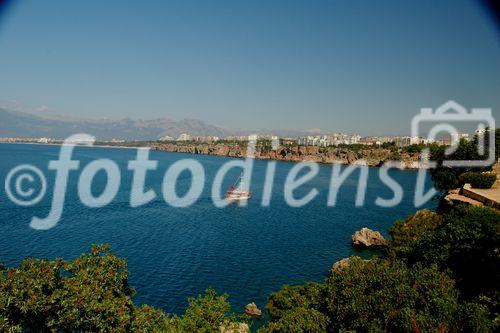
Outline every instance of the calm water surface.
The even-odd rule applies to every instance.
[[[215,208],[210,197],[212,181],[219,167],[230,159],[223,157],[156,152],[151,152],[150,159],[159,160],[158,170],[148,172],[147,185],[159,194],[155,200],[139,208],[131,208],[129,204],[132,174],[127,168],[127,161],[135,159],[136,149],[120,149],[83,147],[75,149],[73,158],[81,161],[80,170],[90,161],[100,158],[110,158],[118,164],[122,173],[122,184],[115,200],[105,208],[93,209],[87,208],[80,203],[77,192],[77,184],[80,171],[71,172],[62,220],[56,227],[47,231],[35,231],[28,226],[32,216],[44,217],[49,213],[54,172],[47,170],[47,162],[58,158],[59,147],[42,145],[0,144],[0,176],[3,182],[9,170],[21,163],[35,164],[45,172],[49,187],[48,195],[36,206],[27,208],[18,207],[8,200],[2,183],[0,191],[0,260],[7,266],[17,265],[26,257],[64,258],[71,259],[88,250],[91,244],[108,243],[118,255],[127,259],[130,275],[130,283],[137,291],[134,302],[150,304],[170,312],[180,312],[187,306],[186,298],[201,293],[210,285],[218,291],[229,293],[233,309],[238,310],[246,303],[254,301],[262,308],[270,293],[284,284],[296,284],[312,280],[319,281],[326,275],[333,262],[357,252],[351,248],[351,234],[365,225],[386,234],[394,220],[405,217],[418,209],[413,206],[413,191],[415,186],[416,172],[391,170],[389,174],[405,188],[403,202],[395,208],[379,208],[374,203],[376,196],[391,198],[392,192],[379,179],[377,168],[370,168],[365,207],[356,208],[354,202],[358,173],[352,174],[340,189],[336,207],[326,207],[331,165],[321,165],[319,174],[296,193],[304,193],[315,187],[321,192],[312,202],[301,208],[289,208],[284,201],[283,186],[287,173],[295,164],[278,161],[270,207],[261,207],[262,189],[268,161],[255,161],[251,189],[254,195],[246,208],[232,205],[222,209]],[[172,208],[164,202],[161,193],[161,183],[166,169],[174,162],[183,158],[195,158],[205,167],[206,183],[201,199],[190,208]],[[190,173],[182,173],[178,183],[180,194],[190,184]],[[97,194],[103,187],[105,176],[99,173],[92,185]],[[225,180],[224,189],[237,179],[239,171],[234,168]],[[430,202],[425,206],[432,208],[436,206],[436,202]]]

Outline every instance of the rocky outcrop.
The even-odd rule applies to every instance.
[[[352,240],[354,245],[360,247],[379,247],[388,245],[388,241],[377,231],[374,231],[365,227],[360,230],[356,231],[352,236]]]
[[[332,270],[336,271],[341,269],[349,265],[349,263],[350,257],[348,258],[344,258],[334,263],[332,267]]]
[[[257,306],[254,302],[247,304],[244,309],[245,313],[246,314],[252,316],[261,316],[262,314],[262,312]]]
[[[424,221],[435,220],[437,219],[441,221],[442,217],[434,211],[427,209],[420,209],[414,214],[408,218],[406,222],[410,224],[414,222],[415,221]]]
[[[244,323],[228,323],[220,326],[220,333],[248,333],[250,332],[248,324]]]
[[[289,161],[311,161],[321,163],[332,163],[351,164],[356,163],[362,160],[369,166],[381,166],[384,162],[394,158],[393,152],[389,149],[378,147],[369,147],[361,149],[357,149],[356,151],[343,148],[333,147],[301,146],[286,146],[273,150],[268,147],[257,146],[255,153],[255,158],[260,159],[265,159]],[[157,145],[151,147],[152,150],[198,154],[212,155],[234,157],[245,157],[246,153],[246,144],[242,143],[214,143],[210,144],[196,143],[171,143],[167,144]],[[400,153],[398,159],[401,163],[402,168],[418,168],[419,154]]]
[[[354,258],[361,260],[365,261],[363,262],[367,262],[370,260],[364,259],[359,258],[361,257],[355,256],[350,256],[352,257],[344,258],[334,263],[332,267],[332,271],[338,271],[348,266],[349,266],[350,260]]]

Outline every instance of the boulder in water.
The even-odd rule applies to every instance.
[[[377,231],[374,231],[365,227],[360,230],[356,231],[352,236],[352,241],[355,246],[364,247],[379,247],[388,245],[388,241]]]
[[[257,307],[257,305],[253,302],[248,304],[245,306],[245,312],[247,315],[254,316],[260,316],[262,315],[262,311]]]

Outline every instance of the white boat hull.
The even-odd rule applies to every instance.
[[[251,198],[251,196],[250,192],[242,191],[234,191],[226,193],[225,199],[229,201],[236,201],[247,200]]]

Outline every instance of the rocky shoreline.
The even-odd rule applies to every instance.
[[[386,161],[396,160],[400,162],[403,169],[418,169],[419,165],[420,153],[415,153],[411,154],[400,150],[396,152],[392,149],[377,147],[378,148],[370,147],[354,150],[346,148],[307,146],[286,146],[273,150],[269,147],[262,147],[256,146],[255,159],[286,161],[296,162],[305,161],[310,161],[320,163],[331,163],[352,164],[361,161],[365,161],[368,166],[380,166]],[[239,144],[229,144],[225,143],[209,144],[187,144],[164,144],[151,146],[151,150],[196,154],[223,156],[237,158],[243,158],[246,154],[246,146]]]

